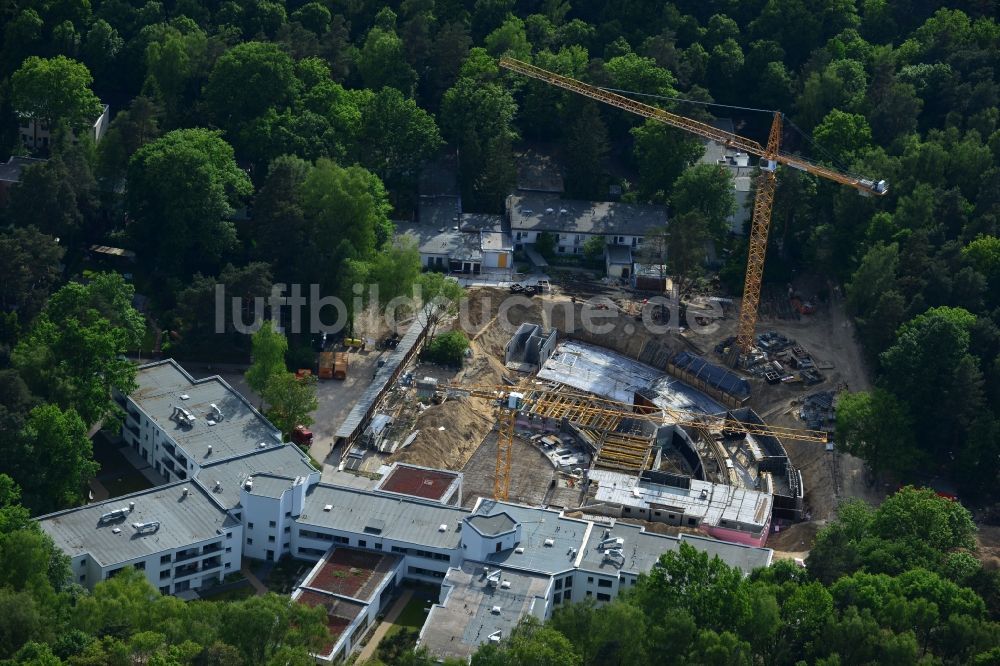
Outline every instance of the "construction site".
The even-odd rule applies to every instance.
[[[781,151],[783,114],[775,112],[766,144],[510,58],[500,59],[501,68],[692,134],[746,165],[748,154],[759,157],[742,298],[732,299],[720,294],[671,293],[671,280],[605,280],[597,286],[578,279],[553,280],[532,299],[481,286],[472,288],[454,325],[471,336],[470,354],[459,373],[415,364],[428,327],[421,312],[402,337],[364,395],[337,431],[338,470],[373,478],[396,460],[465,472],[467,502],[481,496],[561,509],[583,516],[642,522],[665,532],[691,531],[746,545],[771,546],[791,554],[808,551],[815,522],[827,519],[843,497],[877,495],[859,461],[839,452],[832,439],[837,391],[867,389],[866,373],[837,289],[828,284],[763,285],[763,271],[779,164],[858,190],[862,196],[882,196],[889,190],[886,181],[849,175]],[[624,259],[641,240],[619,235],[607,239],[606,262],[624,267],[615,275],[622,279],[639,269]],[[545,215],[557,216],[554,206],[539,212],[520,208],[519,224],[544,224]],[[649,299],[673,295],[676,313]],[[579,326],[592,320],[597,309],[603,326]],[[531,231],[517,232],[516,240],[532,240]],[[532,258],[533,245],[522,248]]]
[[[748,545],[765,545],[791,553],[807,550],[811,524],[828,518],[842,497],[875,495],[859,460],[837,451],[832,441],[835,393],[847,386],[865,388],[864,370],[838,302],[830,300],[807,318],[791,321],[768,317],[762,323],[810,354],[823,373],[821,381],[811,384],[801,380],[772,382],[754,369],[730,369],[714,349],[733,335],[736,309],[724,308],[712,337],[681,331],[651,334],[631,315],[614,316],[612,333],[590,334],[576,326],[589,304],[556,287],[552,293],[509,307],[498,317],[509,293],[493,288],[469,289],[462,316],[473,326],[470,353],[461,371],[420,363],[415,353],[407,353],[408,334],[387,363],[380,369],[369,391],[370,404],[361,399],[352,413],[357,420],[353,433],[342,427],[332,466],[356,476],[359,483],[377,484],[385,466],[400,462],[464,472],[463,505],[472,506],[478,497],[493,497],[536,506],[562,509],[575,516],[630,521],[662,534],[697,533]],[[604,295],[625,309],[640,295],[611,289]],[[762,359],[773,353],[756,347]]]

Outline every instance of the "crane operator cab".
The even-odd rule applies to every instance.
[[[873,193],[880,196],[886,194],[889,188],[887,180],[872,181],[874,180],[861,179],[859,183],[864,189],[859,190],[860,193],[865,196],[869,196]]]
[[[770,160],[765,157],[761,157],[759,163],[759,168],[763,171],[769,171],[774,172],[777,168],[777,161],[773,160]]]

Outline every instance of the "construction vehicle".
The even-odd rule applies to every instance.
[[[448,395],[484,398],[497,404],[499,428],[494,484],[494,500],[508,500],[514,434],[517,415],[527,410],[551,419],[563,419],[576,425],[608,433],[599,455],[607,454],[619,462],[628,461],[638,472],[647,469],[652,453],[651,443],[613,432],[624,419],[647,421],[657,426],[670,424],[695,428],[709,435],[711,431],[728,434],[742,433],[820,443],[827,443],[828,432],[800,429],[741,421],[728,417],[668,408],[653,407],[645,404],[634,405],[575,391],[555,391],[536,388],[487,385],[452,385],[444,387]]]
[[[669,112],[657,107],[642,103],[620,94],[558,74],[512,58],[500,58],[500,66],[518,73],[590,98],[724,145],[735,150],[760,157],[760,171],[755,198],[749,242],[749,253],[735,347],[731,347],[729,361],[732,366],[742,366],[749,357],[753,345],[772,208],[776,187],[776,172],[779,164],[822,177],[855,188],[864,195],[884,196],[889,190],[886,180],[867,179],[847,174],[780,151],[783,120],[783,113],[774,112],[767,144],[763,145],[755,141],[692,119]]]
[[[348,354],[345,352],[336,352],[332,374],[333,379],[345,380],[347,376],[349,362],[348,359]]]
[[[334,361],[334,352],[321,352],[319,355],[319,360],[318,375],[319,379],[330,379],[333,377]]]

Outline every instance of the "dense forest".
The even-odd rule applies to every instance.
[[[741,284],[746,242],[722,232],[727,186],[718,169],[690,166],[703,149],[692,137],[503,71],[496,59],[505,54],[702,119],[730,117],[741,134],[763,139],[774,108],[786,113],[785,148],[844,170],[890,181],[889,195],[874,199],[792,169],[780,173],[765,280],[783,283],[800,272],[827,276],[844,289],[877,389],[840,396],[837,441],[888,478],[906,483],[919,468],[949,475],[970,500],[994,501],[1000,446],[1000,33],[996,1],[853,0],[708,0],[672,2],[569,0],[210,0],[11,0],[0,7],[0,155],[25,155],[17,129],[27,118],[52,129],[52,142],[10,191],[0,214],[0,549],[0,657],[24,663],[299,663],[320,635],[309,615],[272,598],[212,606],[160,598],[139,580],[124,575],[89,593],[65,585],[64,563],[26,516],[77,504],[94,466],[87,433],[91,425],[116,416],[109,389],[130,390],[135,372],[122,355],[151,348],[151,333],[163,331],[163,350],[184,358],[247,359],[248,336],[214,334],[214,284],[221,282],[235,295],[265,295],[273,282],[319,284],[323,293],[344,294],[353,282],[377,282],[389,296],[404,292],[420,276],[415,248],[393,244],[393,220],[413,217],[421,168],[444,152],[458,153],[463,210],[498,213],[515,180],[514,151],[526,144],[545,145],[561,157],[568,198],[606,198],[613,185],[624,200],[667,204],[685,238],[714,238],[720,251],[722,284],[735,294]],[[875,510],[849,504],[822,534],[805,571],[782,564],[746,579],[689,551],[672,556],[631,595],[601,609],[573,605],[545,627],[527,626],[506,644],[477,654],[476,663],[644,663],[670,649],[681,663],[996,663],[997,579],[972,558],[972,525],[960,508],[908,491]],[[94,242],[133,250],[138,260],[125,266],[102,264],[85,250]],[[84,135],[104,103],[114,119],[98,145]],[[309,340],[290,340],[289,364],[309,355]],[[146,318],[132,306],[136,290],[146,297]],[[263,616],[282,618],[276,628],[255,624]]]

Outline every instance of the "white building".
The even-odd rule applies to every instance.
[[[140,569],[161,593],[187,595],[239,569],[241,557],[272,561],[287,556],[318,563],[292,596],[301,603],[326,607],[331,640],[316,659],[327,662],[346,658],[392,599],[394,590],[404,579],[441,585],[440,602],[432,608],[419,639],[437,657],[469,657],[481,643],[505,636],[528,613],[545,620],[559,604],[591,598],[597,603],[609,601],[655,565],[661,555],[687,542],[747,572],[771,563],[772,551],[693,536],[668,537],[650,533],[634,525],[567,517],[556,511],[479,498],[472,509],[461,508],[462,473],[399,464],[388,470],[377,487],[362,489],[329,485],[295,446],[281,443],[272,426],[218,376],[196,381],[171,360],[140,367],[137,391],[121,401],[130,415],[122,428],[125,441],[172,480],[150,490],[40,517],[39,525],[71,557],[74,579],[88,588],[130,565]]]
[[[19,128],[19,134],[22,144],[30,150],[46,150],[50,147],[51,135],[51,129],[46,121],[29,118],[24,118]],[[84,134],[90,137],[96,145],[102,139],[110,123],[109,106],[104,103],[100,114],[86,130]],[[70,134],[74,141],[78,140],[74,131],[71,127]]]
[[[704,140],[705,151],[697,163],[717,165],[726,169],[733,178],[733,191],[737,209],[729,218],[730,232],[737,235],[745,235],[745,224],[750,220],[752,213],[750,206],[753,181],[752,177],[756,163],[756,158],[716,142]],[[734,133],[734,125],[732,119],[715,119],[710,124],[726,132]]]
[[[226,574],[239,570],[242,553],[242,525],[200,484],[178,482],[160,486],[150,490],[44,516],[39,519],[41,527],[70,558],[74,581],[89,588],[130,566],[143,571],[151,584],[164,594],[178,594],[197,589],[210,580],[220,582]]]
[[[551,234],[555,240],[555,252],[560,255],[582,255],[587,241],[594,237],[600,237],[605,245],[605,263],[608,274],[614,277],[630,278],[636,253],[642,246],[646,235],[666,229],[667,216],[666,207],[614,202],[597,202],[560,199],[557,195],[537,192],[521,192],[507,197],[506,210],[515,251],[534,245],[541,233]]]

